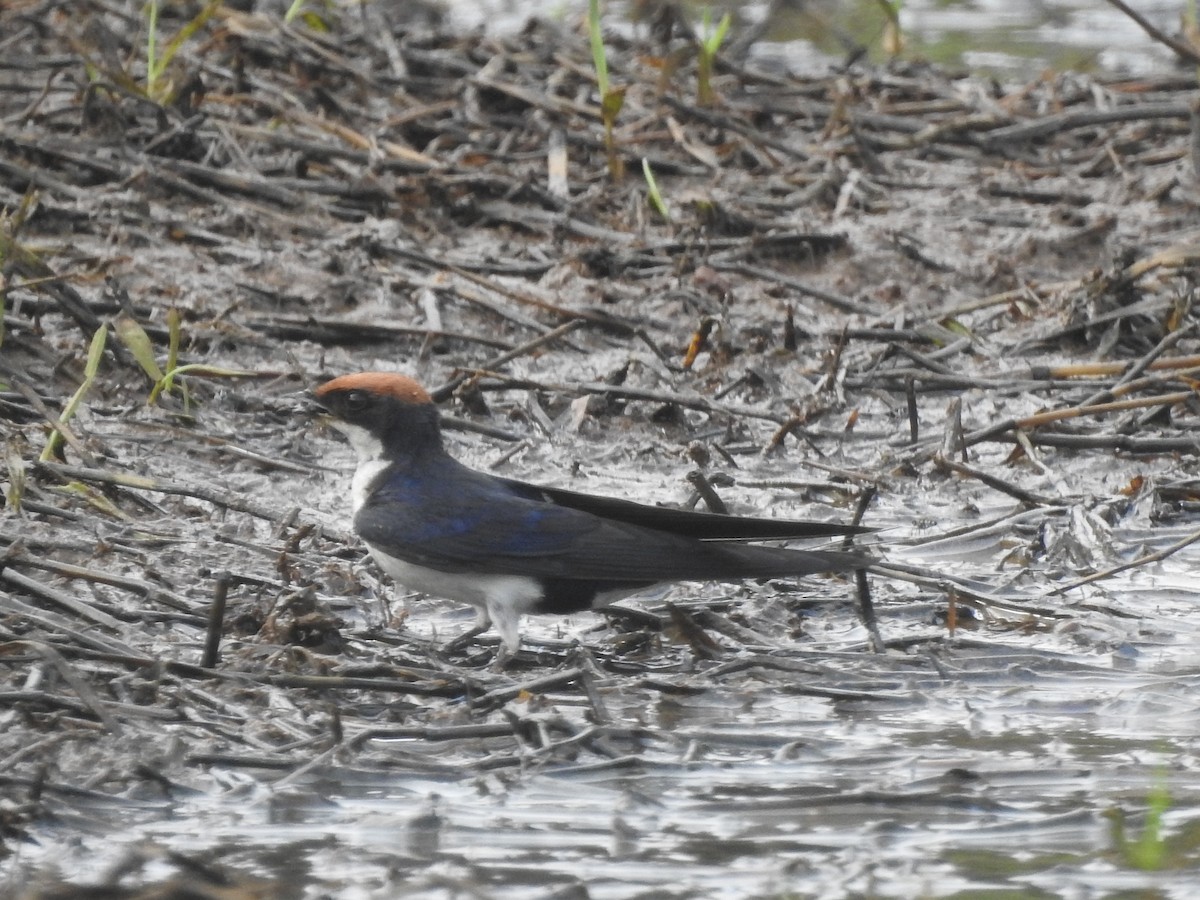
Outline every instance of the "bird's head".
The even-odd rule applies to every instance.
[[[429,394],[413,379],[396,373],[366,372],[340,376],[317,387],[313,393],[314,399],[331,415],[333,426],[345,434],[362,462],[413,457],[430,450],[441,450],[441,444],[438,412]]]

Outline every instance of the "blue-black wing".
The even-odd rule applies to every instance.
[[[876,529],[836,523],[736,516],[652,506],[621,499],[586,494],[560,488],[545,487],[513,479],[499,479],[521,496],[543,500],[611,519],[705,541],[735,541],[796,540],[870,533]]]
[[[384,474],[355,518],[355,528],[367,543],[404,561],[444,571],[523,575],[544,578],[571,578],[617,583],[791,575],[859,567],[864,561],[849,553],[792,550],[707,542],[561,504],[554,492],[539,495],[535,487],[475,472],[446,457],[445,462],[414,477],[395,467]]]

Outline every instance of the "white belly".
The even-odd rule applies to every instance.
[[[368,543],[367,547],[380,566],[399,584],[410,590],[467,603],[477,608],[481,624],[492,623],[508,648],[514,652],[519,645],[518,618],[533,608],[542,596],[541,587],[535,579],[523,576],[450,573],[406,562],[382,551]]]

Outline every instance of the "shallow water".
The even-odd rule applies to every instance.
[[[1114,888],[1152,890],[1159,896],[1188,896],[1196,875],[1177,869],[1160,874],[1132,871],[1115,851],[1111,814],[1120,809],[1137,821],[1152,790],[1165,788],[1172,804],[1162,821],[1168,835],[1184,838],[1200,828],[1200,782],[1195,751],[1199,671],[1178,672],[1168,680],[1150,673],[1082,665],[1068,656],[1016,647],[1009,653],[959,656],[951,645],[937,652],[937,668],[926,657],[898,658],[879,667],[881,700],[833,700],[793,695],[807,680],[788,678],[729,694],[716,685],[694,697],[622,697],[642,703],[611,710],[621,723],[643,720],[670,740],[629,742],[628,754],[540,771],[538,764],[479,773],[468,760],[444,759],[447,769],[462,765],[462,776],[380,775],[332,765],[316,777],[270,788],[246,775],[212,770],[213,793],[179,798],[157,811],[96,810],[96,833],[55,848],[54,829],[38,830],[58,866],[79,876],[119,855],[123,844],[160,846],[297,881],[297,895],[351,897],[484,895],[499,897],[552,896],[575,884],[589,897],[951,896],[965,890],[1004,889],[1083,897]],[[28,864],[50,861],[31,847],[20,854]],[[402,755],[404,741],[380,742],[379,749]]]
[[[1021,78],[1036,75],[1040,69],[1089,71],[1137,76],[1172,70],[1174,54],[1149,36],[1127,16],[1103,0],[1046,0],[1014,3],[1007,0],[905,0],[899,11],[907,58],[925,59],[946,66]],[[878,63],[887,58],[880,46],[884,22],[877,0],[824,1],[780,5],[750,58],[804,72],[818,71],[845,58],[847,40],[869,48],[868,59]],[[505,0],[463,1],[444,0],[456,29],[482,28],[501,33],[518,30],[533,13],[569,24],[585,17],[587,3],[582,1],[533,3]],[[1177,36],[1183,4],[1169,0],[1144,0],[1131,5],[1164,32]],[[768,11],[765,3],[721,3],[718,8],[736,10],[742,27],[762,22]],[[607,3],[606,28],[619,29],[627,4]],[[704,4],[692,4],[698,24]]]
[[[164,850],[272,879],[278,896],[359,898],[403,897],[950,897],[1005,890],[1021,896],[1103,896],[1118,890],[1181,898],[1193,895],[1200,838],[1200,651],[1200,611],[1190,585],[1200,560],[1200,545],[1053,601],[1044,582],[1003,566],[1016,509],[965,484],[947,481],[924,512],[939,515],[935,535],[998,518],[1003,526],[936,540],[909,513],[918,495],[896,489],[872,515],[893,560],[934,565],[941,573],[995,586],[1003,597],[1026,593],[1058,619],[996,609],[950,636],[935,620],[941,598],[874,579],[883,633],[898,648],[878,656],[865,651],[866,632],[846,604],[848,585],[821,585],[802,615],[806,640],[687,661],[667,645],[639,661],[641,677],[599,673],[594,683],[608,718],[597,724],[592,705],[573,684],[514,699],[489,713],[463,698],[436,713],[444,724],[522,721],[511,735],[445,743],[444,753],[418,737],[372,737],[346,753],[316,745],[279,771],[192,763],[188,782],[127,799],[47,801],[64,821],[42,820],[8,863],[11,880],[57,868],[76,882],[94,880],[122,864],[150,883],[176,870]],[[697,590],[685,586],[633,605],[660,609],[665,598],[701,610],[724,595],[767,640],[783,609],[776,591],[752,587]],[[328,445],[330,469],[305,480],[310,511],[336,528],[347,526],[344,483],[353,462],[345,446]],[[563,648],[576,639],[604,647],[606,626],[598,614],[528,620],[524,632],[534,646]],[[413,603],[403,634],[442,641],[470,624],[469,611],[446,601]],[[1111,534],[1115,545],[1144,551],[1168,546],[1189,532],[1191,525],[1149,529],[1134,508]],[[1170,800],[1161,815],[1163,871],[1142,871],[1130,860],[1156,791]],[[381,620],[379,604],[339,607],[357,640],[369,645]],[[1060,515],[1023,516],[1054,525],[1066,546],[1088,517],[1068,508]],[[589,489],[618,496],[630,490],[630,478],[589,476]],[[497,451],[475,441],[454,441],[456,451],[480,467]],[[778,479],[780,461],[747,461],[743,478]],[[372,723],[359,704],[347,708],[347,741]],[[1086,484],[1089,467],[1062,459],[1057,476]],[[643,468],[630,474],[650,497],[666,482]],[[553,454],[568,459],[575,439],[561,435]],[[385,730],[398,724],[385,705],[377,713]],[[516,682],[555,670],[514,673]]]
[[[75,802],[66,845],[53,826],[38,827],[17,862],[43,871],[51,862],[76,878],[100,874],[128,855],[164,848],[279,879],[295,897],[385,897],[947,897],[1006,890],[1022,896],[1095,896],[1133,890],[1159,897],[1191,897],[1200,820],[1200,659],[1194,640],[1200,617],[1187,584],[1200,553],[1184,551],[1162,563],[1108,580],[1062,607],[1068,617],[1026,629],[1018,616],[946,637],[919,596],[889,606],[887,582],[878,582],[884,634],[896,643],[915,638],[914,650],[864,653],[862,625],[839,603],[819,602],[805,618],[812,645],[777,656],[743,652],[681,668],[665,656],[660,674],[633,681],[601,674],[596,683],[609,720],[597,726],[581,693],[569,687],[505,705],[506,713],[546,727],[558,751],[508,738],[451,746],[441,755],[417,738],[374,738],[364,745],[393,775],[334,752],[285,776],[211,765],[167,799],[124,806],[118,798],[93,808],[82,828]],[[894,552],[895,559],[934,558],[946,573],[987,578],[982,560],[1002,558],[1000,542],[967,537],[955,553],[956,538]],[[1136,840],[1156,790],[1170,799],[1161,820],[1168,863],[1161,872],[1140,871],[1121,847]],[[463,609],[433,600],[415,604],[406,626],[414,635],[452,634],[467,624]],[[525,633],[548,646],[602,628],[600,617],[584,614],[565,620],[532,620]],[[331,474],[314,506],[342,516],[340,478]],[[774,595],[749,589],[736,593],[742,608],[773,616]],[[162,859],[141,869],[148,881],[171,870]],[[1164,546],[1179,536],[1169,531],[1140,536]],[[890,536],[898,544],[914,528],[895,522]],[[1007,510],[999,504],[971,511],[984,519]],[[377,611],[366,608],[359,627],[366,628]]]

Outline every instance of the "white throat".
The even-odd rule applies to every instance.
[[[330,424],[347,437],[349,443],[356,453],[360,464],[377,461],[383,458],[383,446],[381,441],[368,430],[358,425],[351,424],[343,421],[335,420]]]
[[[368,498],[370,486],[376,478],[389,464],[384,457],[382,442],[368,430],[360,426],[339,421],[334,423],[335,427],[345,435],[358,458],[358,464],[352,480],[352,514],[356,515]]]

